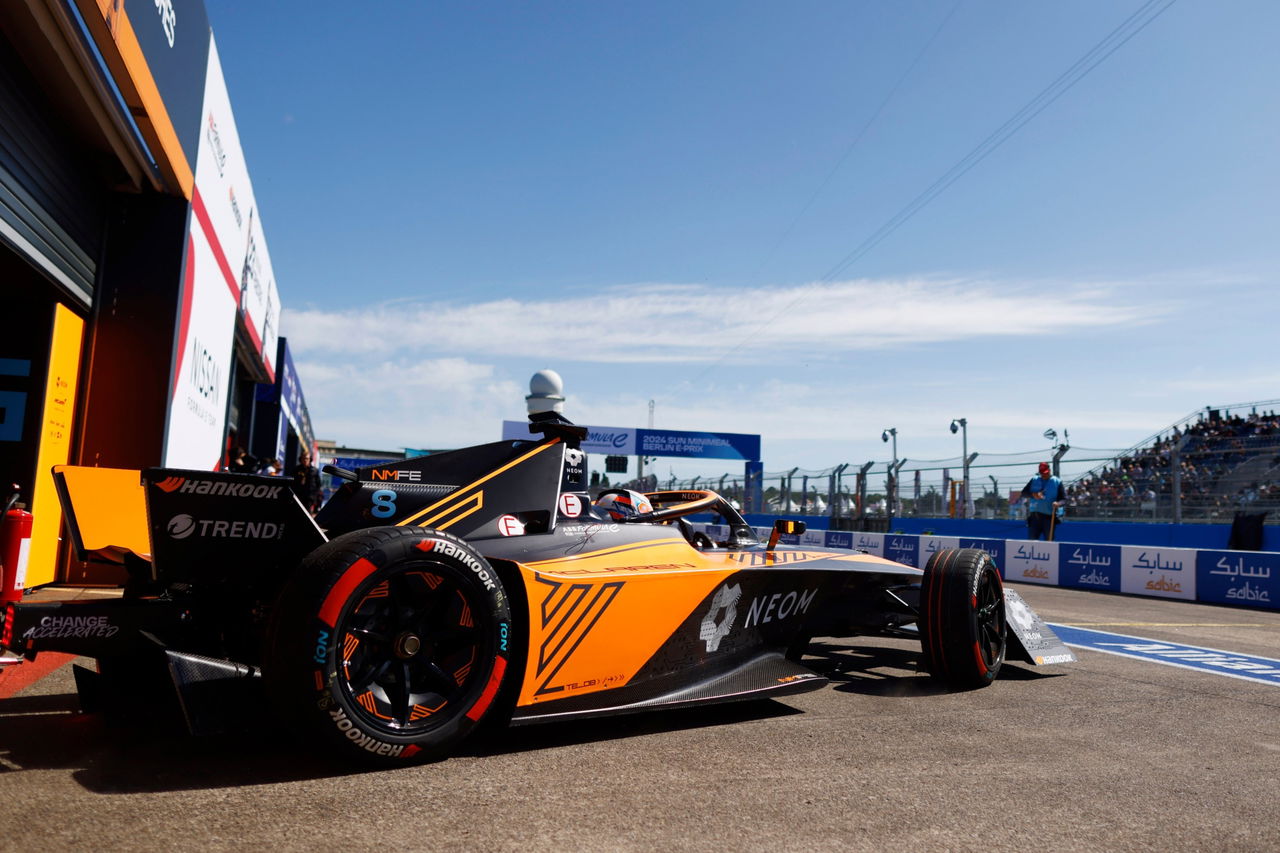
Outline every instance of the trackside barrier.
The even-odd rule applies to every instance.
[[[1280,553],[1212,550],[1131,545],[1111,545],[926,535],[813,530],[797,535],[782,535],[782,543],[858,550],[921,568],[936,551],[953,548],[978,548],[989,553],[1007,581],[1267,609],[1280,609]],[[723,525],[693,524],[714,540],[728,538],[728,529]],[[769,528],[754,528],[762,538],[768,538]]]

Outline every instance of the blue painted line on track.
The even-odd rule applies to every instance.
[[[1280,687],[1280,660],[1196,646],[1160,641],[1053,623],[1051,627],[1067,645],[1167,665],[1272,685]]]

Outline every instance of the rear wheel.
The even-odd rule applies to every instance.
[[[926,668],[934,678],[956,688],[968,689],[986,686],[995,679],[1004,660],[1006,644],[1006,628],[1002,582],[996,567],[987,552],[977,549],[942,550],[933,555],[926,566],[921,591],[919,626]]]
[[[490,709],[507,672],[510,625],[510,605],[498,576],[483,558],[462,541],[448,534],[416,528],[390,527],[355,531],[325,544],[308,556],[276,604],[263,671],[275,706],[286,722],[326,741],[347,757],[380,764],[402,764],[439,757],[453,750]]]

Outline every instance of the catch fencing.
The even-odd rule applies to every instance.
[[[1124,449],[1057,448],[1055,461],[1067,491],[1067,514],[1078,520],[1180,523],[1230,523],[1237,512],[1267,513],[1266,523],[1280,523],[1280,435],[1203,435],[1179,432],[1177,436],[1158,437],[1145,447]],[[763,472],[763,512],[822,516],[849,521],[856,529],[878,529],[892,517],[1014,519],[1024,517],[1026,505],[1019,494],[1048,454],[1040,450],[1006,454],[975,454],[968,468],[968,492],[962,457],[904,463],[894,483],[890,462],[872,461],[859,466],[845,464],[814,470],[797,468]],[[712,489],[747,507],[747,491],[741,473],[720,476],[653,480],[654,487]]]

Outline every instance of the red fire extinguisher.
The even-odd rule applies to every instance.
[[[3,579],[0,585],[0,603],[20,601],[22,597],[27,567],[33,521],[33,515],[22,508],[15,506],[19,498],[18,487],[15,483],[13,493],[6,503],[3,518],[0,522],[0,566],[3,570]]]

